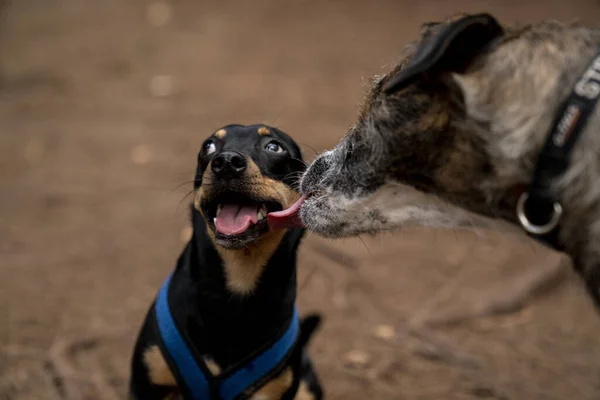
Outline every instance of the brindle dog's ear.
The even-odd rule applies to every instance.
[[[461,18],[441,28],[437,33],[433,33],[424,39],[413,59],[409,63],[406,68],[402,70],[386,84],[384,91],[388,94],[394,93],[408,85],[423,74],[432,74],[448,72],[462,72],[477,55],[482,51],[495,39],[503,35],[503,30],[499,23],[489,14],[479,14]]]

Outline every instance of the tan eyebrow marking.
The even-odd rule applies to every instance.
[[[271,133],[268,128],[264,127],[260,127],[258,130],[258,134],[262,136],[267,135]]]
[[[214,133],[217,138],[222,139],[227,133],[225,129],[221,129]]]

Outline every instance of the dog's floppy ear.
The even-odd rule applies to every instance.
[[[417,52],[406,68],[402,70],[386,84],[384,91],[389,95],[405,87],[424,74],[432,74],[448,72],[462,72],[476,56],[482,51],[495,39],[503,35],[503,30],[499,23],[490,14],[478,14],[461,18],[441,28],[437,33],[433,33],[422,42]]]

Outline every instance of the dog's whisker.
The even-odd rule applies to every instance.
[[[314,155],[318,155],[319,153],[311,146],[305,143],[301,143],[302,146],[307,147],[311,150],[313,151]]]
[[[291,159],[292,159],[299,162],[305,167],[309,166],[308,165],[305,161],[299,158],[291,157]]]
[[[290,174],[285,175],[283,179],[285,180],[289,178],[294,178],[294,180],[298,180],[302,177],[302,173],[294,172],[288,173]]]
[[[357,235],[357,237],[362,243],[369,255],[372,256],[372,254],[369,248],[366,244],[366,243],[363,238],[359,235]]]
[[[276,122],[281,116],[282,115],[285,108],[286,107],[282,107],[280,111],[275,115],[275,117],[268,121],[267,125],[272,126],[276,123]]]
[[[193,189],[191,190],[183,196],[183,197],[179,202],[177,207],[176,209],[178,212],[180,208],[183,203],[191,194],[195,192],[195,189]]]
[[[188,181],[181,183],[177,185],[173,188],[169,190],[169,193],[171,193],[176,190],[185,185],[187,185],[191,183],[195,183],[197,181],[193,180],[189,180],[191,181]]]

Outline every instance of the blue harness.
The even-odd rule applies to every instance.
[[[194,400],[231,400],[243,398],[242,394],[249,389],[253,388],[260,382],[264,382],[269,375],[278,372],[278,368],[289,356],[298,336],[299,330],[299,318],[295,308],[290,324],[284,334],[271,346],[260,354],[249,360],[223,378],[213,376],[202,360],[196,359],[185,340],[179,331],[171,313],[168,298],[168,291],[172,275],[169,275],[160,290],[155,305],[155,314],[159,333],[163,344],[160,348],[168,353],[168,357],[176,368],[180,378],[178,384],[187,388],[183,392],[189,393],[190,398]]]

